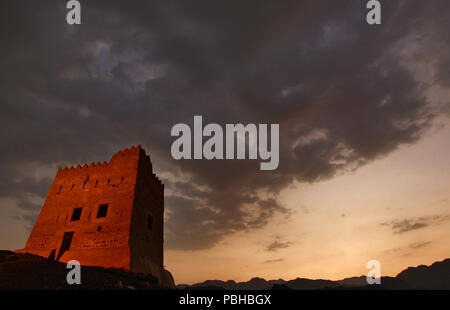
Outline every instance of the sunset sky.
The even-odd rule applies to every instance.
[[[406,267],[432,263],[450,257],[450,34],[450,2],[445,0],[425,1],[414,0],[382,1],[382,23],[370,26],[366,22],[366,1],[205,1],[82,1],[82,25],[67,25],[65,1],[29,1],[7,0],[1,2],[0,65],[0,133],[2,144],[0,156],[0,249],[23,249],[58,167],[108,160],[118,150],[140,143],[151,156],[154,169],[165,184],[165,266],[174,276],[176,283],[193,283],[211,279],[246,281],[255,276],[271,279],[315,278],[336,279],[367,274],[368,260],[380,260],[383,275],[395,275]],[[280,160],[278,170],[259,171],[259,161],[239,160],[173,160],[170,153],[172,126],[178,123],[193,124],[193,115],[202,115],[205,123],[251,123],[280,124]]]

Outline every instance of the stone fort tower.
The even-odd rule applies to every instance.
[[[64,262],[77,259],[81,265],[123,268],[134,272],[149,273],[157,277],[164,286],[173,287],[173,279],[169,272],[163,269],[164,186],[160,180],[153,172],[150,158],[141,147],[137,146],[115,153],[109,162],[59,169],[49,191],[45,202],[24,249],[15,251],[19,253],[30,253]]]

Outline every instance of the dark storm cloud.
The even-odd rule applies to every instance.
[[[262,227],[279,214],[288,217],[291,211],[277,203],[276,198],[280,190],[294,181],[313,182],[333,177],[337,172],[355,169],[396,149],[399,145],[415,142],[430,125],[434,114],[425,98],[426,87],[416,79],[402,60],[402,49],[410,49],[409,44],[430,47],[414,54],[412,60],[423,63],[432,58],[437,80],[445,87],[449,87],[448,57],[449,53],[448,30],[449,1],[400,1],[383,3],[382,26],[371,27],[365,24],[365,1],[248,1],[82,1],[82,26],[65,25],[65,1],[2,1],[0,7],[2,26],[0,37],[1,98],[0,133],[4,150],[0,154],[2,197],[14,197],[23,205],[30,193],[45,197],[50,180],[37,181],[27,171],[45,165],[60,165],[104,160],[118,149],[140,143],[150,152],[155,168],[176,177],[165,181],[171,194],[167,197],[167,247],[177,249],[199,249],[211,247],[228,234]],[[202,115],[205,123],[280,123],[280,165],[277,171],[260,171],[257,162],[239,161],[173,161],[170,155],[170,128],[177,123],[192,123],[194,113]]]
[[[40,211],[41,205],[39,204],[28,201],[23,201],[19,202],[17,207],[26,211],[32,212],[36,212]]]
[[[25,227],[28,231],[32,231],[33,225],[37,218],[39,214],[39,212],[42,206],[39,204],[30,201],[25,198],[27,197],[22,197],[19,195],[20,198],[17,204],[17,208],[18,208],[21,214],[20,216],[18,215],[11,215],[10,218],[18,221],[22,221],[26,223]]]
[[[395,220],[381,223],[380,225],[390,227],[394,233],[400,234],[427,227],[434,225],[437,225],[450,220],[450,215],[443,214],[443,215],[426,216],[399,220]]]

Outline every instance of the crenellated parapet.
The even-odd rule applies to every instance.
[[[153,182],[164,188],[162,181],[154,174],[150,157],[140,145],[136,145],[119,151],[113,155],[109,161],[97,162],[92,162],[88,164],[72,166],[62,168],[58,168],[57,174],[54,182],[57,186],[58,193],[66,189],[68,185],[62,183],[70,183],[70,190],[79,189],[81,184],[83,189],[91,188],[94,181],[95,187],[100,185],[113,186],[118,186],[124,182],[125,175],[129,174],[129,170],[138,170],[138,165],[142,165],[152,182]],[[123,175],[119,177],[116,175],[121,171]]]

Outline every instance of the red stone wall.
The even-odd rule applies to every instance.
[[[130,234],[131,262],[131,270],[142,272],[153,267],[149,267],[149,262],[153,263],[160,269],[163,265],[163,228],[164,220],[163,216],[164,212],[164,186],[152,171],[152,165],[149,157],[143,152],[141,157],[140,157],[135,196],[135,204],[133,209],[131,230]],[[148,218],[151,217],[152,227],[148,229]]]
[[[152,172],[150,159],[139,145],[119,152],[113,156],[109,162],[59,169],[47,196],[46,200],[24,249],[17,252],[26,252],[48,257],[53,249],[58,254],[65,232],[74,232],[73,239],[70,248],[59,260],[64,262],[75,259],[83,265],[91,265],[109,267],[119,267],[134,270],[133,265],[140,261],[147,261],[149,265],[161,267],[163,262],[163,185]],[[107,217],[97,218],[98,207],[102,204],[108,204]],[[71,221],[73,208],[82,208],[81,218],[76,221]],[[147,230],[146,217],[151,214],[153,218],[153,229]]]

